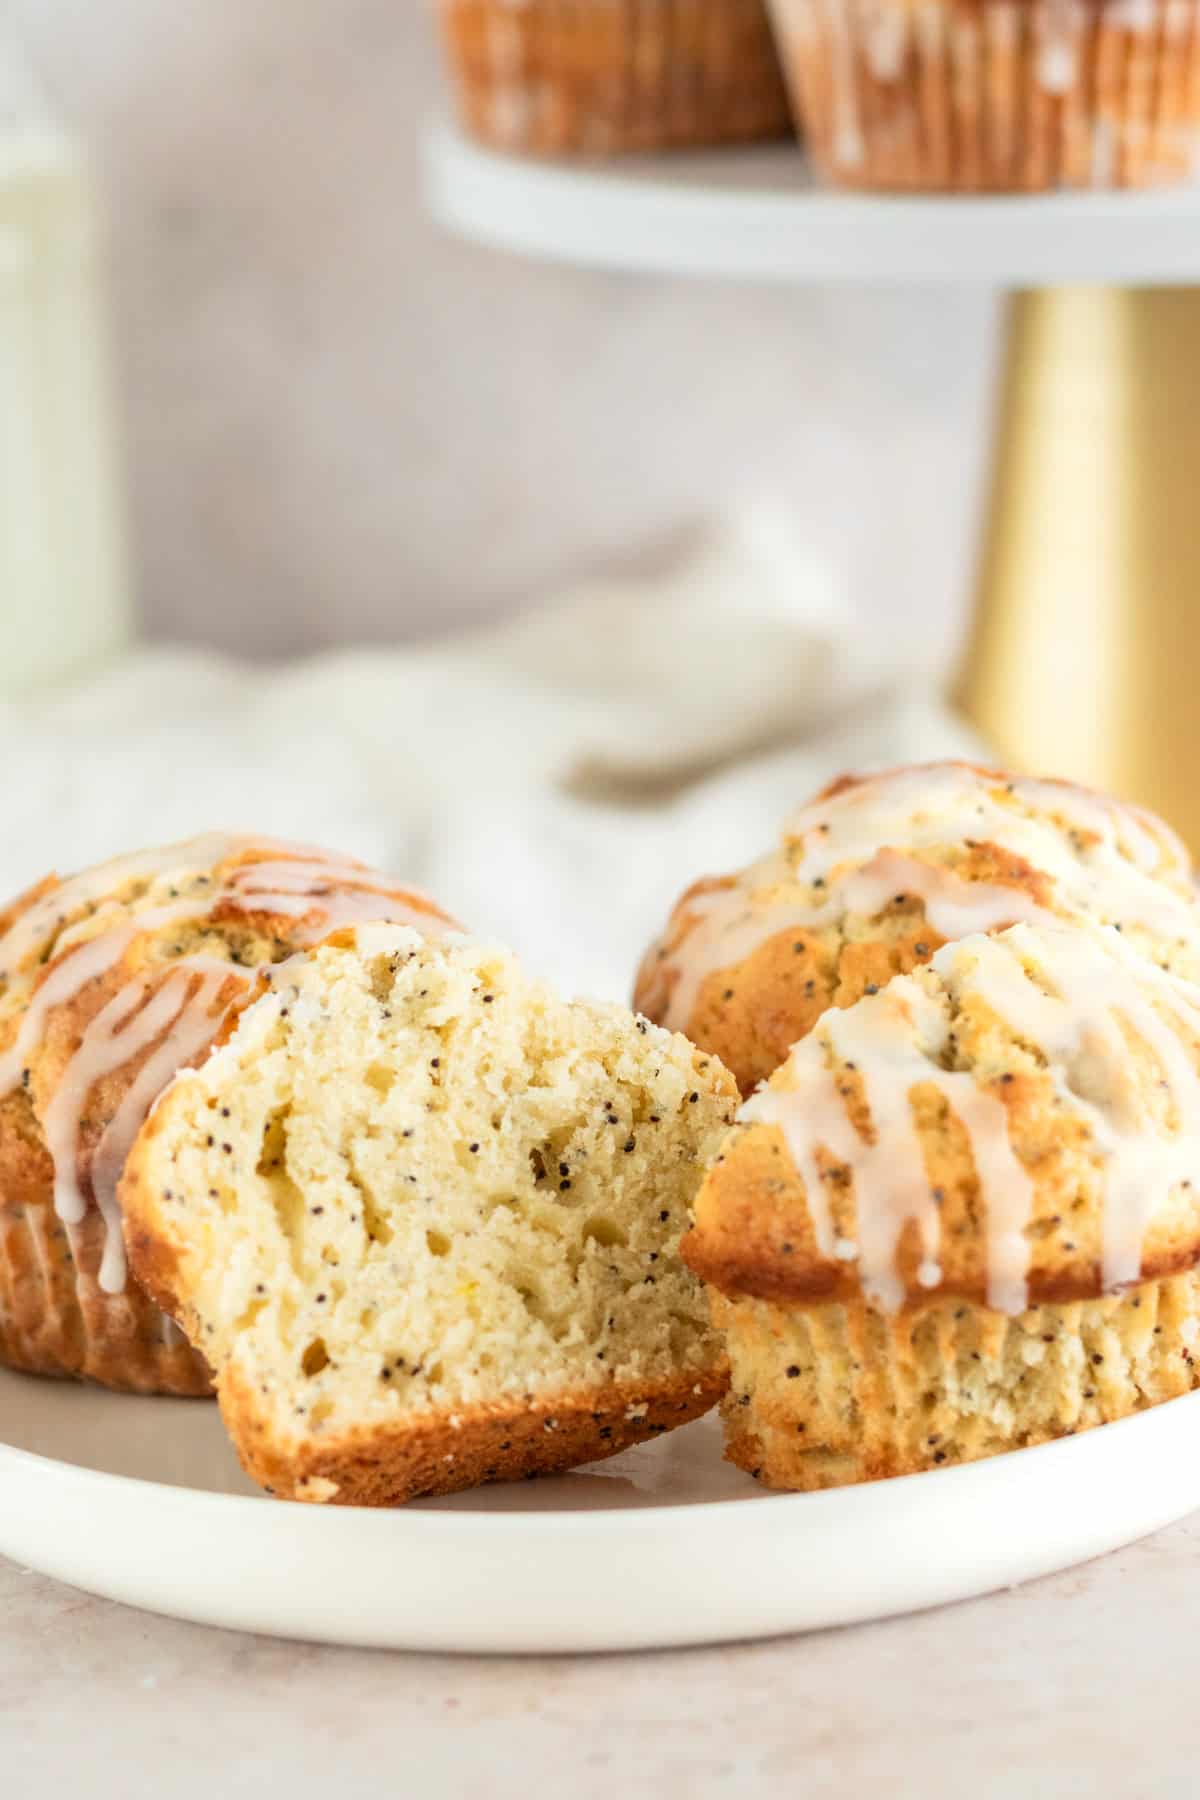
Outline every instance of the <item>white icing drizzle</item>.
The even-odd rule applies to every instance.
[[[308,900],[310,911],[315,899],[333,895],[342,889],[357,890],[379,886],[380,878],[372,871],[358,864],[306,858],[302,859],[248,862],[237,867],[228,878],[226,889],[231,896],[269,903],[278,896],[302,896]]]
[[[56,1007],[69,1001],[89,982],[100,977],[119,961],[135,933],[135,926],[108,933],[87,942],[69,953],[53,967],[33,996],[23,1016],[14,1042],[0,1058],[0,1093],[8,1094],[19,1083],[28,1057],[42,1040],[48,1015]]]
[[[117,1191],[126,1158],[154,1100],[175,1074],[210,1044],[229,1003],[214,1012],[220,993],[233,978],[242,993],[250,983],[245,973],[228,964],[219,964],[214,970],[200,971],[194,989],[183,997],[164,1038],[140,1068],[96,1146],[91,1165],[92,1192],[106,1224],[104,1253],[98,1283],[105,1292],[122,1293],[126,1282],[126,1265]]]
[[[771,937],[788,930],[809,928],[827,916],[821,908],[806,904],[782,903],[769,892],[774,884],[792,879],[782,858],[759,864],[738,884],[695,896],[687,901],[687,913],[699,917],[682,945],[669,959],[666,967],[674,969],[676,977],[663,1011],[662,1022],[672,1029],[683,1030],[690,1019],[700,987],[709,974],[740,963]]]
[[[838,884],[817,904],[754,903],[768,886],[798,879],[779,856],[755,866],[753,888],[748,881],[690,899],[687,911],[699,914],[701,923],[692,931],[675,960],[679,972],[664,1011],[663,1022],[672,1029],[685,1029],[704,979],[709,974],[741,962],[772,937],[789,930],[828,927],[850,911],[873,916],[901,893],[922,899],[926,918],[939,936],[949,939],[1045,916],[1020,890],[964,880],[950,870],[886,849]]]
[[[949,939],[1048,917],[1019,889],[971,881],[911,853],[984,840],[1014,854],[1052,880],[1061,913],[1144,926],[1176,939],[1195,935],[1194,903],[1162,883],[1155,872],[1164,864],[1189,868],[1188,853],[1164,824],[1133,808],[1066,784],[986,776],[960,764],[905,769],[870,779],[802,809],[784,827],[785,848],[746,869],[732,885],[687,899],[681,910],[696,921],[663,960],[663,972],[673,980],[662,1021],[673,1029],[685,1029],[706,976],[736,966],[772,937],[791,929],[824,928],[851,911],[873,916],[896,894],[914,894],[924,901],[927,919],[940,936]],[[1095,842],[1072,848],[1071,831]]]
[[[876,0],[865,24],[865,41],[867,62],[873,77],[884,84],[896,81],[902,73],[908,50],[909,26],[909,11],[906,5],[895,4],[895,0]]]
[[[1036,61],[1036,78],[1045,91],[1055,96],[1069,93],[1076,83],[1078,64],[1077,43],[1079,24],[1076,0],[1043,0],[1044,33]]]
[[[323,936],[344,925],[380,919],[380,876],[358,865],[307,861],[244,863],[231,874],[221,898],[246,913],[266,912],[300,919],[314,913],[317,918],[316,935]],[[387,897],[386,918],[391,922],[427,928],[430,914]]]
[[[422,912],[418,890],[389,891],[388,879],[361,865],[326,856],[319,850],[259,839],[213,836],[104,864],[63,883],[21,914],[0,944],[0,974],[12,978],[60,923],[84,923],[98,905],[131,883],[173,872],[182,885],[207,868],[243,851],[271,851],[274,859],[239,863],[219,884],[200,886],[188,897],[130,915],[63,951],[49,966],[28,1001],[14,1042],[0,1057],[0,1097],[19,1085],[30,1056],[43,1041],[49,1016],[115,968],[135,939],[173,924],[210,917],[222,906],[312,921],[292,934],[298,945],[313,944],[341,925],[374,921],[410,924],[429,934],[449,928],[438,911]],[[98,1286],[110,1295],[124,1291],[127,1275],[116,1188],[137,1132],[165,1085],[210,1044],[238,990],[244,991],[259,973],[202,950],[148,965],[120,988],[90,1020],[43,1113],[42,1126],[54,1169],[54,1206],[70,1233],[82,1222],[89,1201],[79,1170],[82,1125],[95,1084],[149,1051],[96,1144],[90,1163],[90,1192],[106,1227]]]
[[[1055,1079],[1064,1105],[1083,1116],[1106,1161],[1106,1188],[1102,1240],[1102,1279],[1105,1289],[1116,1289],[1139,1279],[1145,1230],[1162,1195],[1178,1182],[1200,1177],[1200,1079],[1178,1032],[1200,1039],[1200,988],[1171,977],[1127,950],[1114,932],[1106,958],[1069,932],[1028,936],[1015,932],[970,949],[975,962],[970,986],[1018,1034],[1037,1044],[1055,1063]],[[1129,1048],[1121,1021],[1143,1042],[1156,1061],[1175,1116],[1175,1131],[1168,1134],[1148,1115],[1131,1073]],[[1052,986],[1049,995],[1030,974],[1022,957]]]
[[[230,872],[223,894],[209,893],[196,896],[196,911],[206,910],[222,897],[236,902],[242,893],[256,891],[266,869],[280,878],[278,885],[289,894],[307,891],[319,896],[342,887],[385,890],[393,884],[370,867],[326,854],[320,847],[243,834],[213,833],[165,847],[133,853],[89,868],[57,884],[20,913],[0,940],[0,980],[11,980],[63,922],[79,923],[89,911],[135,883],[174,873],[181,881],[242,854],[270,852],[279,860],[242,863]],[[394,883],[415,900],[428,899],[408,883]],[[262,901],[271,898],[269,886],[258,895]]]
[[[839,898],[845,910],[874,916],[899,894],[915,896],[923,901],[926,917],[940,936],[950,940],[976,933],[992,931],[1023,920],[1028,921],[1050,917],[1022,891],[997,884],[968,881],[956,875],[953,870],[885,849],[839,885]]]
[[[67,1223],[79,1223],[84,1216],[87,1204],[77,1169],[80,1122],[90,1093],[97,1081],[128,1063],[170,1026],[182,1008],[190,980],[185,969],[172,971],[156,991],[151,983],[135,982],[123,986],[89,1022],[77,1051],[62,1074],[42,1117],[43,1129],[55,1169],[54,1202],[57,1214]]]
[[[861,166],[866,158],[866,145],[861,123],[854,43],[848,19],[846,0],[824,0],[824,14],[829,42],[833,113],[833,159],[839,166],[854,168]]]
[[[136,881],[148,881],[172,869],[209,867],[226,859],[240,848],[263,847],[262,841],[225,834],[211,834],[182,844],[135,853],[89,868],[56,885],[19,915],[0,941],[0,979],[11,979],[61,921],[75,918]]]
[[[1070,92],[1075,83],[1076,73],[1076,56],[1073,42],[1057,38],[1044,43],[1037,59],[1037,78],[1043,90],[1052,95],[1064,95]]]
[[[857,1261],[864,1293],[884,1310],[895,1311],[905,1298],[897,1254],[906,1226],[916,1224],[923,1254],[916,1275],[921,1286],[935,1289],[943,1278],[939,1258],[940,1217],[911,1110],[911,1090],[924,1084],[943,1094],[969,1136],[979,1179],[988,1196],[988,1300],[997,1310],[1019,1312],[1024,1304],[1029,1249],[1023,1233],[1032,1207],[1032,1183],[1010,1146],[1004,1105],[978,1087],[970,1073],[943,1070],[933,1059],[944,1044],[947,1030],[936,1006],[913,979],[901,976],[879,996],[824,1017],[820,1032],[795,1047],[787,1065],[787,1089],[764,1089],[741,1108],[741,1120],[779,1125],[801,1176],[819,1250],[825,1256]],[[857,1237],[852,1244],[835,1241],[832,1218],[816,1152],[820,1146],[853,1174]],[[845,1111],[838,1072],[825,1066],[826,1043],[844,1065],[862,1074],[870,1115],[872,1140],[861,1137]]]
[[[1144,33],[1153,29],[1156,13],[1155,0],[1109,0],[1108,18],[1113,26],[1135,33]]]
[[[1006,1108],[967,1071],[945,1070],[938,1061],[948,1044],[947,1016],[918,980],[899,976],[882,993],[843,1012],[827,1012],[814,1034],[795,1046],[777,1081],[744,1103],[739,1119],[779,1126],[801,1179],[818,1249],[824,1257],[856,1258],[865,1295],[883,1310],[894,1311],[906,1297],[897,1254],[907,1225],[915,1224],[921,1247],[918,1284],[939,1286],[939,1215],[911,1110],[914,1089],[930,1085],[944,1096],[967,1137],[986,1214],[987,1297],[994,1310],[1017,1315],[1027,1304],[1032,1181],[1010,1144]],[[1082,1119],[1103,1162],[1101,1278],[1105,1291],[1116,1291],[1140,1279],[1145,1234],[1161,1201],[1181,1182],[1200,1182],[1200,1078],[1185,1039],[1200,1044],[1200,987],[1168,975],[1130,950],[1114,931],[1086,935],[1062,926],[1017,926],[996,937],[973,937],[938,951],[931,966],[962,999],[976,997],[1045,1058],[1062,1109]],[[857,1238],[849,1245],[836,1238],[819,1151],[851,1171]],[[1150,1114],[1134,1079],[1126,1029],[1144,1044],[1156,1063],[1172,1114],[1169,1128]],[[841,1091],[850,1068],[860,1077],[870,1118],[871,1138],[861,1137],[848,1116]],[[841,1068],[826,1065],[829,1050]]]
[[[1107,882],[1127,871],[1124,896],[1129,908],[1159,907],[1168,899],[1153,873],[1165,859],[1174,861],[1182,873],[1191,866],[1186,849],[1166,825],[1137,809],[1071,784],[985,774],[964,765],[950,763],[907,768],[868,778],[836,795],[801,808],[785,826],[785,838],[804,841],[803,878],[826,873],[846,860],[859,860],[894,842],[890,834],[900,829],[906,850],[983,839],[1020,855],[1063,881],[1079,879],[1078,862],[1046,816],[1055,814],[1072,830],[1098,839],[1091,856],[1103,860],[1103,876]],[[1043,816],[1026,820],[1022,807]]]
[[[182,902],[146,911],[134,921],[108,930],[71,948],[51,966],[48,974],[30,999],[12,1047],[0,1055],[0,1098],[19,1084],[29,1054],[41,1043],[48,1015],[54,1008],[72,1000],[82,989],[117,964],[136,935],[205,914],[210,904],[209,900]]]

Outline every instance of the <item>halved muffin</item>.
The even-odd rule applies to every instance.
[[[1174,831],[1150,813],[1066,782],[1030,779],[955,761],[841,778],[785,823],[778,850],[736,875],[698,881],[678,901],[663,937],[647,952],[636,980],[634,1003],[646,1016],[686,1034],[724,1060],[745,1094],[774,1070],[829,1006],[845,1007],[922,963],[947,941],[1024,922],[1083,918],[1119,928],[1155,962],[1200,979],[1191,860]]]
[[[337,927],[359,919],[392,919],[440,932],[452,923],[429,899],[349,858],[265,838],[217,834],[117,859],[63,880],[50,876],[0,917],[0,1363],[36,1373],[83,1376],[123,1390],[203,1395],[212,1391],[207,1365],[127,1274],[116,1192],[126,1153],[155,1098],[177,1070],[202,1056],[255,983],[259,969],[285,960]]]
[[[411,931],[377,927],[339,935],[287,968],[240,1017],[229,1041],[173,1084],[140,1134],[120,1189],[134,1271],[212,1363],[223,1416],[247,1470],[270,1491],[289,1498],[377,1505],[580,1464],[612,1453],[707,1411],[726,1385],[727,1365],[701,1287],[677,1254],[694,1195],[737,1105],[733,1081],[714,1059],[618,1007],[559,1001],[505,953],[455,937],[429,943]]]
[[[776,1487],[810,1489],[930,1468],[1052,1439],[1160,1402],[1195,1386],[1200,1302],[1200,989],[1153,966],[1112,930],[1023,925],[943,947],[928,967],[895,979],[879,994],[827,1013],[741,1113],[699,1196],[683,1257],[714,1289],[714,1320],[726,1330],[733,1378],[725,1413],[730,1458]]]

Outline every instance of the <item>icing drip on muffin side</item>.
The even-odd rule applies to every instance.
[[[918,1232],[922,1255],[916,1281],[926,1289],[940,1286],[940,1216],[913,1113],[913,1089],[932,1086],[942,1096],[967,1137],[985,1215],[987,1298],[993,1309],[1016,1316],[1027,1307],[1033,1181],[1010,1142],[1007,1109],[971,1072],[946,1067],[954,1045],[948,1016],[921,977],[899,976],[882,993],[844,1012],[827,1012],[814,1032],[794,1048],[776,1079],[742,1106],[741,1122],[779,1126],[801,1179],[818,1250],[826,1258],[856,1263],[865,1296],[884,1311],[895,1311],[906,1297],[898,1250],[910,1221]],[[1114,931],[1088,936],[1060,926],[1034,930],[1021,925],[996,936],[947,945],[932,958],[932,971],[984,1006],[1045,1061],[1061,1111],[1083,1122],[1103,1169],[1101,1282],[1105,1292],[1115,1292],[1140,1280],[1146,1230],[1165,1194],[1200,1180],[1200,1080],[1195,1063],[1200,1037],[1200,987],[1165,973],[1127,949]],[[1127,1030],[1151,1054],[1170,1110],[1169,1126],[1150,1113],[1135,1079]],[[828,1186],[830,1157],[854,1188],[855,1236],[836,1235]],[[860,1082],[869,1112],[869,1137],[859,1132],[845,1107],[848,1074]]]
[[[429,935],[453,927],[426,897],[356,862],[273,840],[216,835],[115,860],[59,884],[24,908],[0,942],[0,978],[13,985],[34,980],[14,1041],[0,1056],[0,1098],[29,1081],[29,1061],[44,1041],[50,1017],[116,968],[135,941],[174,925],[204,925],[230,913],[286,918],[287,953],[301,951],[343,926],[373,921],[409,924]],[[212,1044],[231,1008],[272,965],[246,966],[211,953],[220,936],[204,948],[151,961],[121,987],[88,1022],[45,1107],[41,1125],[54,1168],[54,1208],[69,1230],[79,1226],[92,1199],[102,1215],[106,1234],[98,1285],[110,1295],[123,1292],[127,1274],[116,1187],[135,1136],[165,1085]],[[117,920],[77,942],[68,941],[125,888],[176,872],[187,895],[140,912],[121,911]],[[93,1148],[86,1176],[81,1171],[83,1130],[88,1102],[98,1082],[144,1058]],[[241,856],[255,856],[212,878],[199,872]],[[47,938],[54,950],[43,971],[36,964]]]

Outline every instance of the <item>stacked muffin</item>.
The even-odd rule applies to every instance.
[[[788,102],[763,0],[556,0],[439,0],[439,15],[462,118],[473,134],[502,148],[529,152],[596,154],[738,142],[780,136],[788,131]]]
[[[780,46],[798,117],[821,174],[841,186],[882,189],[987,191],[1135,187],[1188,180],[1196,168],[1200,137],[1200,34],[1194,0],[772,0]]]
[[[502,148],[552,154],[678,147],[771,138],[787,129],[788,92],[796,125],[824,179],[851,188],[929,191],[1036,191],[1057,188],[1141,187],[1188,180],[1200,155],[1200,27],[1196,0],[438,0],[443,33],[462,117],[472,133]]]
[[[730,1456],[775,1486],[809,1488],[929,1467],[1040,1441],[1131,1412],[1192,1387],[1200,1300],[1193,1269],[1200,1256],[1200,938],[1187,852],[1160,820],[1079,789],[953,764],[840,783],[791,821],[778,853],[736,878],[691,889],[643,968],[637,994],[652,1016],[683,1022],[701,1046],[727,1059],[746,1090],[764,1077],[704,1183],[683,1255],[714,1289],[714,1318],[726,1330],[733,1375],[725,1407]]]

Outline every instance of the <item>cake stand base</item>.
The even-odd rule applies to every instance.
[[[1200,741],[1196,700],[1200,669],[1200,290],[1067,288],[1017,294],[1011,302],[992,491],[981,564],[978,614],[957,690],[961,708],[1003,757],[1018,766],[1075,777],[1159,809],[1200,849]]]

